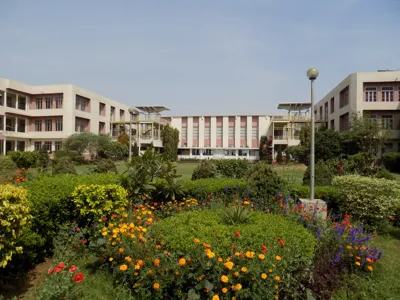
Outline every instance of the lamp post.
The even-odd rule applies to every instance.
[[[129,128],[129,161],[131,160],[132,154],[132,118],[134,111],[133,107],[128,109],[130,115]]]
[[[314,199],[315,173],[315,125],[314,102],[314,82],[318,76],[319,75],[319,71],[315,68],[311,68],[307,70],[307,76],[311,82],[311,138],[310,161],[310,200],[313,201]]]

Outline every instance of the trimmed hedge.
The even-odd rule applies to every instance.
[[[200,197],[207,196],[212,193],[215,195],[228,194],[237,194],[243,195],[247,190],[247,185],[246,180],[231,179],[219,178],[212,178],[210,179],[201,179],[193,181],[191,180],[182,180],[182,189],[185,197]]]
[[[220,160],[216,160],[215,163],[217,171],[221,176],[221,177],[228,178],[233,178],[237,179],[241,178],[245,178],[251,166],[251,164],[248,160],[238,159],[222,159]]]
[[[232,245],[235,245],[239,251],[261,251],[261,245],[267,245],[268,249],[266,260],[271,260],[272,264],[276,262],[275,257],[277,255],[284,257],[286,270],[282,274],[296,270],[310,263],[314,255],[315,239],[304,227],[279,215],[256,212],[252,214],[250,222],[245,224],[230,225],[226,225],[221,218],[218,211],[209,210],[195,211],[183,213],[163,220],[154,225],[150,232],[155,236],[162,235],[168,249],[185,253],[190,252],[195,238],[203,242],[209,243],[217,256],[227,256],[232,254]],[[277,237],[281,239],[285,242],[285,247],[281,247],[276,241]],[[240,232],[240,237],[235,236],[234,232]]]
[[[14,151],[9,153],[8,152],[8,156],[14,161],[18,168],[31,168],[36,166],[38,160],[39,154],[38,152],[20,151]]]

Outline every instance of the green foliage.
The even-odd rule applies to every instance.
[[[227,207],[222,209],[220,215],[223,224],[228,225],[245,224],[250,222],[250,219],[252,215],[252,211],[251,211],[249,206],[250,202],[246,200],[246,204],[239,203],[234,205],[230,205]]]
[[[375,167],[375,156],[373,156],[369,154],[364,152],[359,152],[361,153],[358,153],[348,157],[350,164],[354,166],[354,170],[359,174],[363,176],[372,176],[375,172],[374,173]]]
[[[55,161],[55,163],[53,166],[52,173],[53,175],[70,174],[77,174],[77,173],[72,161],[67,157],[63,157],[65,158],[61,158]]]
[[[80,215],[90,220],[97,219],[101,217],[109,217],[114,210],[122,207],[126,207],[128,203],[127,192],[124,188],[115,184],[102,185],[98,184],[93,184],[89,185],[78,185],[72,194],[75,206]]]
[[[245,178],[251,166],[251,163],[247,160],[243,159],[245,160],[239,159],[241,160],[231,159],[223,159],[219,160],[215,160],[216,169],[218,174],[219,175],[224,178],[228,178],[237,179]]]
[[[375,169],[375,173],[373,177],[378,178],[380,178],[390,180],[396,180],[396,179],[393,174],[390,173],[385,167],[381,166],[377,166]]]
[[[126,159],[129,155],[129,149],[128,145],[110,141],[110,142],[105,145],[101,148],[98,153],[100,157],[106,158],[110,158],[114,160],[121,160]]]
[[[38,159],[38,152],[20,151],[13,151],[8,153],[8,155],[15,163],[18,168],[30,168],[35,167]]]
[[[232,193],[243,194],[247,191],[247,185],[245,180],[230,179],[218,178],[211,178],[209,179],[200,179],[195,181],[189,180],[182,180],[182,188],[183,192],[186,197],[193,197],[202,198],[207,196],[212,193],[215,195],[232,194]]]
[[[176,173],[176,166],[171,162],[169,160],[167,156],[156,152],[154,149],[147,149],[143,155],[137,157],[133,157],[129,163],[128,168],[122,175],[122,184],[128,191],[129,199],[137,200],[141,200],[144,196],[149,197],[151,193],[155,191],[155,187],[156,179],[164,179],[168,180],[179,177]]]
[[[175,128],[173,128],[169,125],[167,124],[164,128],[161,134],[161,136],[163,143],[163,147],[165,155],[167,155],[168,159],[172,161],[176,161],[177,159],[177,155],[179,140],[179,130]]]
[[[74,206],[72,194],[76,186],[83,184],[100,184],[114,184],[119,182],[119,176],[112,174],[94,174],[90,175],[63,175],[51,176],[43,175],[32,181],[28,182],[25,186],[29,190],[28,199],[31,204],[31,213],[33,217],[32,222],[31,230],[45,240],[43,247],[39,245],[31,251],[38,253],[38,258],[43,258],[52,248],[52,241],[58,232],[60,224],[71,222],[77,217],[74,212]]]
[[[70,151],[77,151],[80,155],[86,151],[90,152],[90,153],[94,152],[98,152],[105,144],[111,142],[110,138],[104,135],[99,135],[92,133],[86,132],[81,133],[77,133],[73,134],[67,138],[63,142],[63,146],[65,150]]]
[[[288,156],[293,160],[300,163],[308,164],[309,153],[308,155],[309,150],[305,146],[297,145],[298,146],[293,146],[287,147],[285,151],[287,156]]]
[[[282,148],[280,144],[278,147],[277,154],[277,160],[278,164],[282,164],[283,160]]]
[[[79,165],[84,163],[84,157],[76,151],[70,151],[60,150],[54,152],[54,162],[56,162],[61,159],[68,158],[70,159],[68,160],[75,162],[73,163],[79,164]]]
[[[139,156],[139,148],[136,142],[135,142],[132,147],[131,152],[132,150],[132,156],[136,157]]]
[[[118,172],[115,164],[112,160],[108,159],[100,159],[97,163],[90,167],[89,166],[90,173],[113,173],[117,174]]]
[[[334,175],[329,167],[326,163],[322,161],[318,161],[315,165],[315,186],[330,186]],[[309,185],[310,183],[310,167],[307,167],[307,168],[304,173],[303,180],[303,185]]]
[[[214,163],[208,160],[204,160],[193,170],[192,179],[193,180],[195,180],[208,178],[212,178],[216,177],[216,169]]]
[[[10,175],[14,174],[14,173],[17,168],[17,166],[11,158],[7,156],[0,156],[0,177],[8,178]]]
[[[259,156],[261,161],[267,161],[268,163],[272,163],[273,158],[272,157],[272,151],[271,147],[272,143],[272,137],[268,138],[267,136],[261,136],[260,139]]]
[[[50,159],[49,155],[47,151],[43,146],[39,152],[38,159],[38,164],[41,171],[42,171],[46,170],[49,164],[50,160]]]
[[[382,163],[386,169],[392,172],[400,173],[400,152],[393,152],[389,153],[385,153],[382,158]]]
[[[129,146],[129,136],[126,132],[122,132],[118,137],[117,141],[119,142],[117,143],[123,144]]]
[[[370,230],[383,230],[388,223],[391,216],[393,216],[395,209],[399,202],[400,188],[399,183],[390,180],[364,177],[356,175],[347,175],[333,178],[333,185],[339,191],[340,209],[343,213],[348,213],[354,219],[364,224]]]
[[[334,159],[339,157],[341,153],[341,140],[339,132],[332,129],[327,129],[324,127],[320,127],[317,131],[315,135],[315,157],[316,161],[322,160],[325,161],[330,159]]]
[[[160,202],[173,201],[177,199],[179,199],[184,195],[182,181],[178,179],[180,178],[168,176],[166,179],[159,179],[154,182],[155,190],[152,195],[152,199]]]
[[[279,176],[269,165],[264,162],[259,162],[254,165],[249,174],[247,182],[250,198],[254,201],[257,208],[262,209],[268,208],[272,203],[273,196],[275,196],[277,192],[285,193],[287,185],[286,181]]]
[[[199,211],[187,212],[165,219],[154,225],[151,231],[156,236],[161,234],[165,237],[163,239],[166,243],[166,248],[175,251],[179,251],[185,253],[189,252],[193,244],[193,240],[196,238],[203,242],[210,243],[216,255],[226,256],[231,254],[233,244],[239,249],[248,249],[254,251],[261,251],[261,245],[266,245],[269,250],[265,260],[269,260],[273,263],[277,254],[284,258],[287,272],[295,270],[307,264],[312,260],[315,240],[311,234],[306,231],[303,227],[280,216],[258,212],[253,213],[248,223],[244,224],[226,225],[220,215],[220,211],[214,211],[207,210]],[[285,243],[285,247],[280,247],[275,238],[281,238]],[[240,237],[236,236],[235,232],[239,233]]]
[[[18,239],[27,223],[31,218],[29,211],[29,203],[27,199],[27,190],[23,188],[8,185],[0,186],[0,261],[0,267],[4,268],[12,258],[13,254],[22,252],[22,247],[18,245]]]
[[[339,191],[335,187],[331,186],[315,186],[314,193],[314,199],[320,199],[327,202],[328,209],[334,212],[339,212],[338,204],[339,206]],[[289,190],[289,194],[293,197],[297,199],[309,199],[310,195],[310,186],[300,185],[292,185]]]

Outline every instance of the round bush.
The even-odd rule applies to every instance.
[[[321,161],[319,161],[315,166],[315,186],[330,186],[332,182],[333,177],[333,173],[330,168],[325,162]],[[303,177],[303,185],[309,185],[310,183],[310,167],[307,167]]]
[[[69,158],[66,157],[58,159],[53,167],[52,173],[53,175],[68,174],[77,174],[77,173],[73,164]]]
[[[38,159],[38,152],[20,151],[13,151],[8,154],[9,157],[14,161],[18,168],[28,168],[35,167]]]
[[[216,170],[214,165],[212,162],[205,160],[201,162],[201,164],[196,167],[193,172],[192,176],[192,180],[195,180],[207,178],[214,178],[216,175]]]
[[[101,159],[92,167],[90,169],[90,173],[113,173],[117,174],[118,172],[115,163],[110,159]]]
[[[211,244],[213,250],[217,256],[227,256],[236,251],[232,249],[232,245],[236,246],[238,251],[251,251],[260,252],[263,244],[268,248],[268,255],[266,255],[266,259],[274,260],[276,255],[282,256],[287,263],[287,271],[293,271],[308,263],[312,260],[315,243],[315,238],[303,227],[293,222],[278,215],[258,212],[253,213],[248,223],[237,225],[226,225],[220,215],[219,211],[203,210],[205,211],[195,211],[179,214],[173,217],[165,219],[154,225],[151,231],[155,237],[162,235],[168,249],[185,253],[189,252],[193,244],[194,239],[196,238],[203,242]],[[282,247],[276,240],[278,238],[286,243]],[[240,233],[239,237],[235,235],[236,232]]]

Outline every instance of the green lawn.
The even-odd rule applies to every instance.
[[[381,260],[376,266],[373,274],[368,277],[353,277],[349,283],[349,287],[344,288],[332,299],[337,300],[391,300],[400,299],[400,278],[399,274],[400,268],[400,229],[395,229],[389,233],[391,234],[378,236],[373,242],[375,246],[383,251],[383,255]]]

